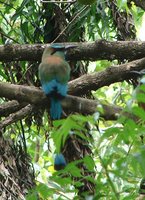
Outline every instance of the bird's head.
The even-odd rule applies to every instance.
[[[50,44],[49,48],[48,46],[48,50],[50,53],[50,55],[52,55],[56,53],[57,52],[65,52],[65,46],[62,44],[52,43],[54,44]]]
[[[66,53],[68,49],[77,47],[77,45],[68,45],[62,44],[55,43],[51,44],[47,47],[45,48],[42,58],[43,61],[43,57],[46,58],[44,57],[49,56],[54,55],[54,54],[62,57],[65,58]]]
[[[54,43],[50,45],[49,48],[50,48],[52,53],[54,52],[54,53],[58,51],[61,52],[59,51],[64,52],[65,52],[69,49],[71,48],[75,48],[77,46],[75,45],[70,45],[60,44]]]

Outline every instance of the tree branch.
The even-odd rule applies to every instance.
[[[91,90],[96,90],[104,86],[107,86],[115,82],[123,81],[127,79],[132,78],[137,75],[132,71],[139,71],[145,68],[145,58],[134,61],[119,66],[115,66],[109,67],[103,71],[96,73],[84,75],[83,76],[79,78],[69,82],[69,94],[75,95],[84,94]],[[14,101],[9,103],[3,104],[0,107],[0,115],[3,116],[7,116],[10,112],[17,111],[21,108],[25,106],[26,106],[26,102],[32,104],[39,104],[39,106],[42,102],[44,104],[48,103],[45,96],[42,91],[35,87],[15,85],[7,83],[0,83],[0,97],[4,97],[9,99],[11,100],[15,99],[24,103],[20,105],[18,102]],[[72,97],[68,96],[63,102],[64,108],[67,109],[71,108],[73,112],[79,112],[83,114],[91,114],[95,112],[97,106],[101,104],[100,103],[92,100],[82,99],[83,98]],[[114,112],[120,113],[121,109],[113,106],[109,107],[105,105],[102,105],[104,109],[105,113],[103,117],[110,119],[115,119],[116,117],[117,116],[112,116],[116,113]],[[13,105],[13,108],[10,106]]]
[[[68,60],[74,60],[72,61],[83,60],[88,60],[93,61],[106,59],[104,60],[112,60],[116,59],[123,60],[121,59],[133,60],[145,57],[145,42],[137,41],[118,41],[112,42],[103,40],[99,40],[95,42],[73,43],[64,43],[67,44],[79,45],[76,48],[68,50],[67,57]],[[13,61],[38,61],[40,62],[43,50],[47,45],[42,44],[38,44],[30,45],[29,44],[21,45],[16,44],[14,45],[0,45],[0,61],[6,61],[4,62]]]
[[[106,119],[113,120],[117,119],[118,116],[122,109],[119,107],[118,106],[101,104],[99,101],[95,100],[90,100],[78,97],[68,95],[62,102],[62,105],[67,112],[67,110],[69,111],[76,112],[84,114],[92,114],[100,110],[100,106],[102,106],[104,112],[100,115]],[[39,89],[35,87],[30,86],[16,85],[8,83],[0,83],[0,88],[1,94],[0,92],[0,97],[4,97],[10,99],[15,99],[21,102],[26,102],[32,104],[33,104],[38,107],[39,106],[49,107],[49,103],[48,99],[42,91],[42,90]]]
[[[5,117],[12,113],[13,113],[19,110],[25,106],[26,106],[26,103],[24,103],[18,104],[20,103],[15,100],[11,100],[13,101],[6,102],[2,104],[0,104],[0,116],[5,116]]]
[[[21,119],[22,119],[31,113],[33,109],[33,106],[29,104],[29,105],[26,106],[20,110],[15,113],[12,114],[0,122],[0,130],[5,127]]]
[[[128,80],[132,78],[137,77],[138,74],[133,71],[140,71],[144,69],[145,69],[145,58],[143,58],[138,60],[137,60],[127,63],[120,65],[116,65],[109,67],[102,71],[95,73],[90,74],[86,74],[76,79],[69,82],[69,94],[78,95],[86,94],[88,91],[92,90],[96,90],[104,86],[108,86],[113,83],[117,82],[121,82],[125,80]]]
[[[14,122],[24,118],[26,116],[32,111],[32,106],[26,104],[29,103],[38,107],[49,107],[49,103],[48,99],[41,90],[35,87],[31,86],[16,85],[7,83],[0,83],[0,97],[4,97],[10,99],[10,100],[15,99],[13,101],[6,103],[0,105],[0,116],[6,116],[11,113],[15,112],[0,123],[0,128],[4,127]],[[90,90],[96,90],[104,86],[107,86],[115,82],[123,81],[127,79],[132,78],[137,75],[134,71],[140,71],[144,69],[145,63],[145,58],[141,58],[143,59],[136,60],[122,65],[109,67],[103,71],[96,73],[84,75],[79,78],[69,82],[69,94],[73,94],[77,95],[86,93]],[[100,115],[107,120],[115,120],[121,112],[122,110],[121,108],[113,105],[108,105],[102,104],[96,100],[90,100],[73,96],[68,95],[62,102],[64,109],[70,113],[70,107],[72,112],[76,112],[84,114],[92,114],[100,110],[100,106],[102,106],[104,112]],[[20,101],[21,103],[17,102]]]
[[[104,86],[107,86],[115,82],[123,81],[127,79],[132,78],[137,75],[133,71],[139,71],[144,69],[145,63],[145,58],[134,61],[119,66],[115,66],[109,67],[103,71],[96,73],[84,75],[79,78],[69,82],[69,94],[75,95],[84,94],[91,90],[96,90]],[[35,87],[15,85],[7,83],[0,83],[0,97],[4,97],[10,99],[15,99],[24,103],[20,105],[17,101],[13,101],[8,103],[2,104],[0,107],[0,116],[6,116],[11,113],[17,111],[28,104],[28,103],[33,104],[48,104],[46,97],[41,90]],[[62,103],[65,109],[70,109],[74,112],[79,112],[83,114],[91,114],[98,110],[96,108],[100,103],[96,101],[79,98],[71,96],[68,96]],[[115,112],[120,114],[121,108],[110,106],[102,105],[104,110],[104,113],[103,117],[107,119],[116,119]]]

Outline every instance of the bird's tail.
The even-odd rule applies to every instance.
[[[59,170],[64,169],[64,168],[67,164],[65,159],[62,153],[58,153],[60,154],[56,154],[54,161],[54,169],[58,171]]]
[[[53,120],[58,119],[62,118],[61,117],[62,110],[61,101],[59,99],[53,98],[51,96],[50,101],[51,105],[50,106],[50,115]]]

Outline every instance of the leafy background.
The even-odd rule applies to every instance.
[[[98,99],[107,104],[112,103],[120,106],[140,119],[137,123],[132,119],[126,118],[121,115],[117,121],[106,121],[99,117],[99,113],[89,116],[84,116],[77,114],[70,115],[66,118],[52,123],[48,118],[47,112],[43,110],[37,110],[24,119],[17,122],[6,127],[4,131],[5,138],[11,137],[15,144],[21,144],[23,148],[30,156],[35,169],[36,187],[28,192],[26,199],[29,200],[38,198],[37,194],[43,199],[80,199],[77,195],[83,179],[93,183],[95,190],[95,195],[92,199],[122,199],[126,200],[135,199],[138,195],[140,181],[145,175],[144,165],[145,161],[145,148],[141,138],[145,135],[144,123],[145,119],[145,111],[137,106],[137,102],[141,96],[133,94],[134,87],[126,81],[122,83],[116,83],[108,87],[104,87],[96,91],[90,91],[89,97]],[[0,35],[0,45],[19,44],[30,44],[51,42],[57,38],[57,29],[59,25],[59,20],[55,14],[54,9],[56,9],[53,3],[43,4],[41,2],[32,0],[9,0],[5,1],[0,1]],[[67,27],[66,31],[67,41],[94,41],[100,39],[110,40],[114,41],[118,39],[118,30],[113,18],[112,11],[108,5],[109,1],[98,0],[90,6],[85,6],[77,2],[71,5],[65,4],[57,4],[64,16]],[[0,80],[4,82],[9,82],[17,84],[23,84],[40,86],[38,75],[38,62],[10,62],[0,63]],[[69,163],[65,169],[57,172],[54,170],[53,163],[55,151],[64,146],[71,130],[82,140],[86,142],[92,152],[91,155],[87,155],[81,159]],[[77,63],[73,70],[72,79],[84,73],[89,73],[102,70],[111,65],[116,64],[121,61],[110,61],[104,60],[102,61]],[[119,0],[114,2],[118,11],[127,13],[132,15],[135,25],[136,30],[139,30],[142,22],[144,11],[133,4],[129,7],[126,1]],[[94,176],[83,176],[79,167],[80,162],[84,164],[88,172],[95,172]],[[144,102],[144,95],[142,92],[141,98]],[[86,123],[89,124],[89,129],[85,128]],[[0,99],[2,104],[6,99]],[[65,41],[65,36],[60,39]],[[86,136],[86,131],[89,137]],[[145,90],[142,86],[143,91]]]

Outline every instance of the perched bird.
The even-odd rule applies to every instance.
[[[65,159],[62,153],[57,154],[55,155],[54,164],[54,168],[55,170],[59,170],[64,169],[64,168],[66,165],[67,164]]]
[[[39,76],[42,86],[42,88],[44,92],[50,99],[50,116],[53,120],[62,118],[61,117],[62,109],[61,104],[61,100],[67,95],[68,85],[68,81],[70,77],[70,67],[68,63],[65,59],[65,54],[67,49],[69,48],[76,47],[76,45],[72,45],[66,46],[58,44],[52,44],[48,47],[46,47],[44,51],[42,56],[42,60],[39,66]],[[59,170],[64,168],[66,165],[66,161],[62,153],[57,153],[54,160],[54,166],[55,170]]]
[[[52,44],[48,47],[46,47],[42,56],[42,60],[39,66],[39,76],[42,86],[42,88],[45,94],[49,97],[50,97],[50,113],[51,119],[55,120],[56,119],[60,119],[62,111],[61,102],[61,101],[67,94],[68,86],[67,84],[70,77],[70,67],[68,63],[65,59],[65,54],[67,49],[69,48],[76,47],[73,45],[72,47],[71,45],[67,46],[62,45],[58,44]]]

